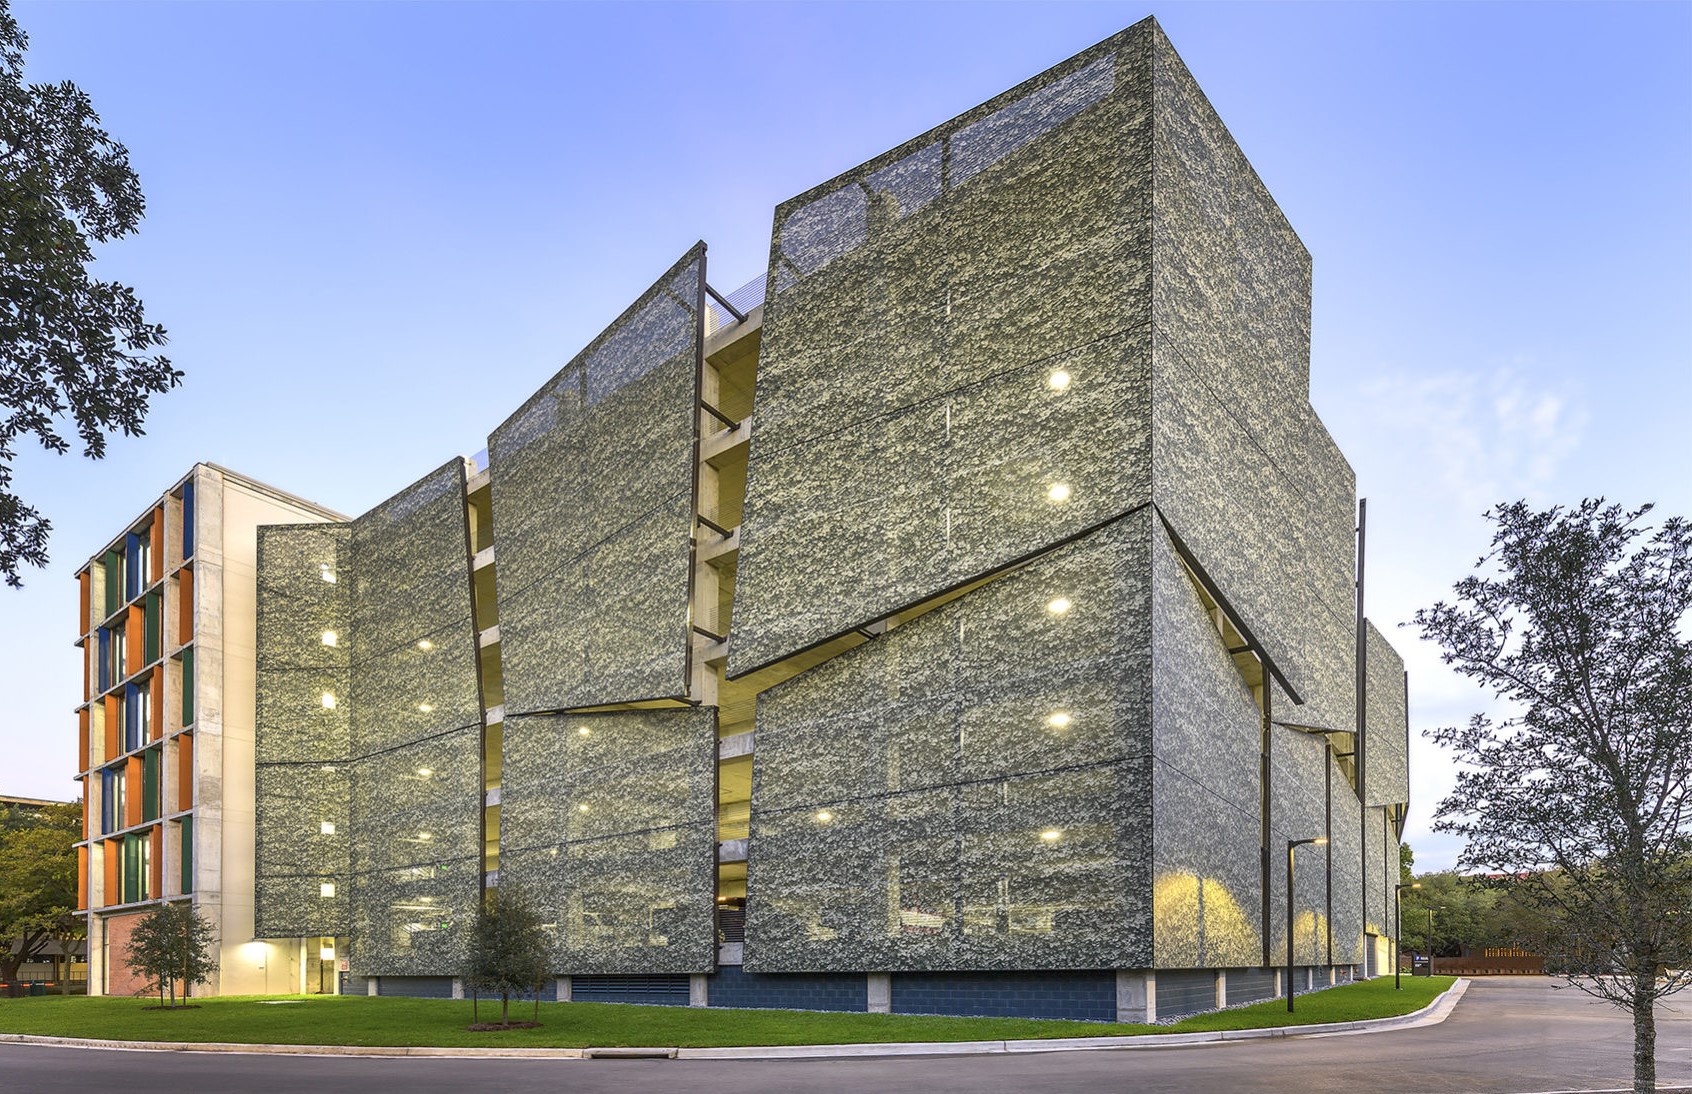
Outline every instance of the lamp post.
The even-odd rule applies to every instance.
[[[1401,990],[1401,967],[1400,952],[1402,892],[1406,889],[1419,889],[1422,885],[1414,883],[1401,883],[1395,886],[1395,926],[1393,942],[1393,960],[1395,975],[1395,990]]]
[[[1286,923],[1287,945],[1287,970],[1286,975],[1287,997],[1287,1008],[1290,1013],[1294,1011],[1294,1002],[1295,990],[1293,981],[1294,963],[1293,907],[1294,895],[1293,873],[1294,869],[1294,848],[1303,845],[1326,845],[1329,839],[1325,836],[1294,840],[1288,840],[1287,845],[1287,916]]]

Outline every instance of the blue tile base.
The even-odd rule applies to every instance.
[[[893,1013],[967,1015],[1114,1021],[1116,1017],[1116,973],[1110,970],[1009,973],[893,973],[891,979]]]
[[[864,1012],[867,1008],[867,980],[863,974],[769,974],[747,973],[737,966],[723,966],[709,979],[708,999],[710,1006],[739,1008],[760,1008]]]

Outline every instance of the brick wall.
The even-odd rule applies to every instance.
[[[124,953],[132,931],[145,913],[138,912],[104,917],[107,940],[108,968],[107,994],[117,996],[127,996],[147,993],[149,982],[132,970],[124,959]]]

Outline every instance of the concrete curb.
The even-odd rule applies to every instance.
[[[1410,1014],[1381,1019],[1258,1029],[1168,1034],[960,1042],[777,1046],[725,1048],[678,1048],[678,1059],[778,1059],[797,1058],[1018,1053],[1101,1050],[1127,1050],[1200,1045],[1256,1039],[1345,1035],[1405,1029],[1442,1023],[1465,992],[1470,981],[1461,978],[1428,1005]]]
[[[1463,995],[1471,981],[1461,978],[1427,1006],[1409,1014],[1389,1018],[1327,1024],[1176,1034],[950,1042],[913,1042],[702,1048],[650,1047],[526,1048],[467,1048],[287,1045],[231,1043],[147,1042],[0,1033],[0,1044],[24,1044],[105,1050],[364,1057],[437,1057],[507,1059],[794,1059],[806,1058],[990,1054],[1139,1049],[1202,1045],[1254,1039],[1348,1035],[1413,1028],[1444,1022]]]

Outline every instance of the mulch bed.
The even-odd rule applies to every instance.
[[[531,1021],[513,1021],[507,1024],[494,1022],[473,1024],[466,1027],[469,1032],[483,1032],[509,1030],[541,1028],[542,1023]]]

